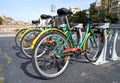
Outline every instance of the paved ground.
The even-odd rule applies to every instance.
[[[15,32],[0,32],[0,37],[14,37],[15,36]]]
[[[85,61],[84,62],[84,58],[80,59],[71,60],[70,64],[67,70],[59,77],[54,79],[48,80],[41,79],[34,71],[32,67],[31,60],[28,59],[24,57],[24,56],[21,52],[19,48],[17,48],[14,41],[14,37],[12,36],[1,36],[0,39],[0,68],[1,66],[0,73],[0,79],[3,79],[4,81],[4,83],[120,83],[120,61],[111,61],[108,63],[103,65],[97,66],[94,65]],[[117,48],[117,54],[120,55],[120,39],[117,43],[116,50]],[[2,34],[4,33],[0,33],[0,35]],[[11,34],[10,32],[9,34]]]

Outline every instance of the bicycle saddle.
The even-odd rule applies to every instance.
[[[38,20],[32,20],[32,24],[39,24],[40,22],[39,18]]]
[[[47,19],[52,18],[52,16],[43,14],[41,16],[42,19]]]
[[[73,14],[72,11],[65,8],[61,8],[57,10],[57,14],[60,16],[64,15]]]

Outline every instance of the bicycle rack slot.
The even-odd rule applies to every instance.
[[[113,31],[114,35],[111,36],[115,36],[112,38],[114,38],[112,43],[111,46],[107,46],[110,45],[110,42],[106,42],[108,41],[106,37],[106,33],[107,35],[106,30],[107,29],[103,29],[104,35],[104,45],[101,53],[97,61],[92,64],[97,65],[99,65],[110,62],[107,60],[115,61],[120,59],[120,56],[119,58],[116,52],[116,49],[115,48],[118,36],[118,29],[120,29],[120,24],[118,27],[118,24],[116,28],[116,25],[109,28],[113,29]],[[110,41],[112,41],[111,39]]]

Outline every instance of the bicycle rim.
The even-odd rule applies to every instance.
[[[102,41],[100,41],[100,34],[98,33],[93,34],[95,35],[95,39],[96,39],[95,41],[91,33],[89,33],[87,37],[87,39],[85,43],[83,48],[85,51],[84,56],[85,54],[86,59],[91,62],[95,62],[98,58],[102,48],[101,49],[102,45]]]
[[[33,30],[29,30],[23,37],[20,45],[21,47],[22,52],[26,57],[31,58],[33,54],[32,52],[33,52],[30,48],[31,45],[33,40],[34,40],[37,35],[38,34],[42,31],[40,30],[35,30],[37,29]]]
[[[20,47],[20,38],[22,34],[23,34],[26,29],[21,29],[16,35],[15,40],[17,47]]]
[[[66,40],[66,37],[62,34],[56,31],[53,32],[55,33],[50,32],[46,33],[39,38],[39,40],[36,45],[34,51],[34,55],[32,59],[33,65],[33,67],[37,73],[41,76],[46,79],[54,78],[62,74],[66,69],[69,63],[70,56],[62,57],[57,55],[57,54],[62,46],[64,41]],[[70,47],[70,45],[71,44],[67,43],[66,44],[63,48],[65,49]],[[50,42],[51,41],[55,41],[55,43],[53,42],[53,44],[48,43],[44,43],[49,40],[50,38]],[[40,54],[42,56],[38,57],[36,57]],[[57,49],[56,47],[57,45]]]

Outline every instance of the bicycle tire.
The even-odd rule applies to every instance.
[[[20,49],[20,37],[25,30],[28,30],[26,29],[22,29],[18,31],[15,37],[15,42],[18,48],[19,47]]]
[[[103,46],[103,42],[104,41],[100,40],[100,36],[101,37],[103,36],[99,33],[94,33],[94,34],[96,38],[97,43],[96,41],[97,45],[96,47],[95,45],[95,41],[94,43],[93,37],[91,33],[90,32],[87,36],[87,39],[85,43],[84,44],[83,50],[85,50],[84,55],[86,59],[90,62],[94,62],[97,61],[98,58],[102,50]],[[92,44],[93,44],[93,45],[92,46]]]
[[[27,58],[31,58],[32,56],[32,49],[31,51],[30,46],[32,42],[32,40],[34,40],[35,36],[36,35],[40,33],[42,31],[39,29],[32,29],[34,30],[30,30],[26,32],[22,38],[21,42],[20,43],[21,50],[22,52]],[[33,39],[31,39],[32,37]],[[31,37],[31,35],[32,35],[32,36]]]
[[[41,76],[42,78],[47,79],[51,79],[59,76],[65,71],[68,66],[70,58],[70,56],[62,57],[58,56],[58,58],[56,54],[59,50],[59,46],[62,46],[63,42],[65,41],[67,37],[62,33],[58,31],[50,31],[52,32],[48,32],[44,34],[41,36],[40,37],[36,44],[34,48],[34,54],[32,58],[32,63],[33,67],[37,74]],[[54,45],[54,44],[50,46],[45,46],[44,48],[44,44],[41,43],[44,43],[45,39],[50,39],[48,38],[52,37],[54,36],[54,38],[60,38],[61,42],[60,40],[60,44],[59,45],[57,41],[57,44]],[[71,47],[71,45],[69,41],[68,41],[65,46],[64,49],[66,48],[66,49]],[[50,70],[54,73],[49,72],[51,73],[48,73],[49,68],[46,68],[49,67],[57,68],[57,70],[56,72],[54,68],[53,70],[53,72],[51,68]],[[38,56],[38,52],[40,52],[40,50],[46,51],[43,53],[44,52],[39,53],[42,54],[40,57],[36,57]],[[45,61],[44,58],[45,60],[45,56],[47,60],[48,56],[49,57],[48,61],[45,62],[47,63],[46,65],[43,61]],[[58,47],[56,51],[54,51],[52,50],[56,48],[53,47],[57,46],[58,44]],[[38,59],[43,59],[42,61],[39,65],[39,62],[40,60]],[[55,58],[52,60],[51,56]],[[51,62],[48,62],[50,58]],[[49,50],[44,50],[47,48]],[[62,68],[60,67],[58,66],[62,66]],[[65,57],[66,59],[64,62]],[[60,63],[58,62],[61,61]],[[43,70],[45,69],[46,71]],[[41,46],[41,50],[40,48]],[[44,67],[45,65],[46,67]]]

